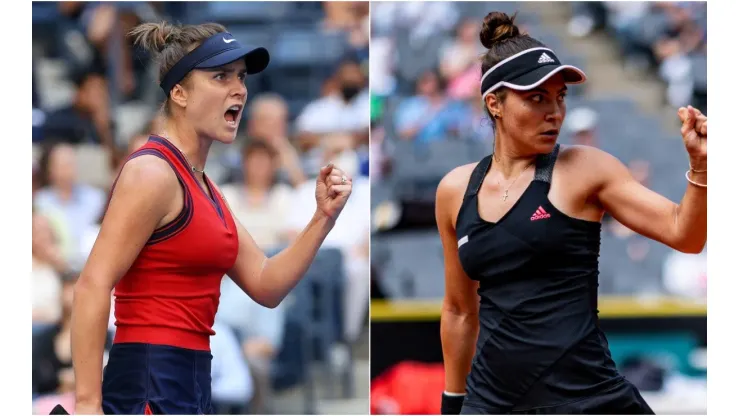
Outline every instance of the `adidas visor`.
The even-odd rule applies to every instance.
[[[502,87],[525,91],[535,88],[557,73],[562,72],[566,84],[579,84],[586,81],[586,75],[582,70],[574,66],[562,64],[552,50],[542,47],[537,47],[523,51],[503,60],[491,68],[481,78],[481,93],[484,100],[487,95]]]
[[[159,84],[167,96],[173,87],[183,79],[192,69],[199,69],[216,68],[241,59],[245,59],[247,74],[255,74],[264,70],[268,65],[270,58],[268,51],[263,47],[254,48],[243,46],[228,32],[222,32],[209,37],[199,46],[179,60],[167,73]]]

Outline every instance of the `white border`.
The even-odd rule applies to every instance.
[[[529,85],[518,85],[505,81],[501,81],[495,84],[483,93],[481,98],[485,101],[486,96],[503,86],[516,90],[523,91],[529,90],[537,87],[546,81],[555,74],[563,70],[569,69],[575,71],[581,76],[581,80],[574,82],[565,82],[568,84],[580,84],[586,82],[587,79],[585,73],[580,69],[571,65],[562,65],[557,67],[551,71],[534,83]]]
[[[504,59],[495,65],[485,72],[481,78],[481,87],[483,84],[483,82],[488,75],[501,66],[506,63],[509,62],[518,57],[533,51],[540,50],[548,51],[555,56],[555,52],[548,48],[544,47],[535,47],[520,52],[509,57]]]

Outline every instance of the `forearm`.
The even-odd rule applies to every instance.
[[[107,333],[107,327],[110,310],[110,289],[103,287],[99,287],[81,280],[75,288],[74,301],[72,315],[71,340],[73,362],[76,384],[75,388],[77,401],[96,406],[102,404],[102,392],[101,385],[104,347]]]
[[[706,243],[707,235],[707,188],[702,187],[689,183],[687,189],[681,202],[676,209],[675,221],[677,246],[682,251],[692,253],[698,253],[702,251]],[[689,178],[694,182],[701,184],[707,184],[707,173],[689,172]],[[706,170],[706,167],[697,168],[697,170]]]
[[[266,260],[259,279],[259,284],[266,298],[266,306],[276,307],[305,274],[313,261],[321,245],[333,226],[333,221],[318,210],[309,223],[304,229],[288,247],[276,255]]]
[[[445,378],[445,391],[452,393],[465,393],[465,380],[470,370],[475,350],[475,344],[478,334],[478,320],[475,314],[460,313],[443,308],[441,315],[441,326],[440,331],[443,355]]]

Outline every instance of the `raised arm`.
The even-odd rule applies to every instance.
[[[317,209],[309,223],[291,244],[277,255],[268,258],[257,245],[243,226],[237,222],[239,243],[238,257],[233,268],[228,274],[233,281],[256,302],[266,307],[272,308],[276,307],[305,274],[324,240],[332,228],[351,193],[352,185],[350,178],[346,177],[346,183],[342,185],[343,172],[329,164],[321,170],[316,182]]]
[[[450,404],[445,402],[457,402],[452,407],[462,406],[462,396],[465,392],[465,381],[471,367],[479,325],[478,320],[479,299],[477,293],[478,283],[470,279],[463,270],[458,257],[457,240],[454,225],[461,203],[466,184],[473,166],[464,166],[449,173],[441,182],[437,191],[435,213],[437,225],[442,243],[444,256],[445,293],[442,305],[440,329],[445,375],[445,397],[443,401],[443,413],[459,413],[459,409],[449,409]],[[456,396],[453,400],[450,396]]]
[[[615,219],[634,231],[647,237],[663,243],[676,250],[687,253],[700,253],[706,244],[707,232],[707,188],[706,117],[694,109],[680,109],[680,116],[683,121],[682,133],[689,156],[690,164],[686,191],[679,205],[643,186],[633,178],[628,170],[617,158],[595,149],[590,149],[587,163],[603,178],[597,194],[598,201]],[[675,172],[679,176],[685,172]]]
[[[166,162],[154,156],[145,155],[131,160],[123,168],[116,185],[99,234],[84,268],[75,287],[71,331],[72,353],[76,384],[76,408],[78,414],[102,414],[102,369],[110,306],[111,292],[115,284],[127,271],[157,226],[166,221],[168,216],[177,214],[177,204],[182,207],[182,192],[174,172]]]

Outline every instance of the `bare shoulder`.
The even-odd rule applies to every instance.
[[[123,193],[130,194],[133,196],[137,195],[142,198],[153,198],[157,201],[162,201],[175,195],[179,185],[177,177],[173,169],[168,162],[156,156],[150,155],[142,155],[128,161],[124,166],[116,182],[114,191],[114,195]]]
[[[614,156],[603,150],[595,147],[582,145],[562,145],[558,159],[558,163],[569,169],[574,168],[579,169],[592,169],[599,171],[612,168],[622,164],[620,160]]]
[[[475,162],[457,167],[446,174],[439,183],[436,196],[436,208],[438,215],[438,222],[440,214],[447,218],[454,223],[453,218],[455,218],[460,207],[469,181],[473,171],[479,162]]]
[[[628,180],[632,177],[630,172],[621,160],[607,152],[596,147],[576,145],[563,146],[558,159],[556,171],[554,175],[563,179],[562,183],[571,184],[578,183],[577,187],[569,187],[571,192],[576,192],[579,198],[590,200],[597,194],[611,184]]]
[[[439,183],[437,195],[446,198],[464,194],[464,193],[473,171],[478,163],[476,162],[457,167],[446,174]]]

